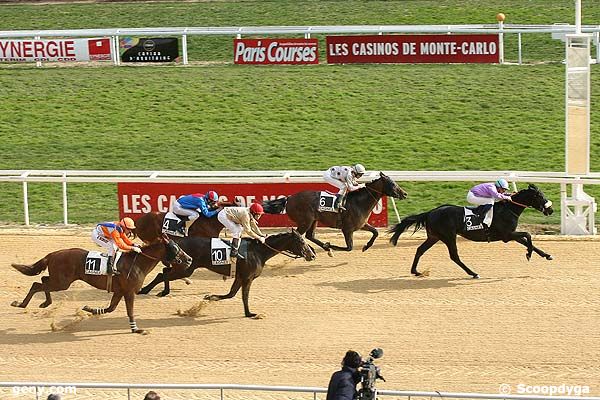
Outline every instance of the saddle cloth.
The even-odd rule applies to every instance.
[[[469,208],[471,207],[464,207],[464,222],[466,231],[471,231],[480,230],[484,229],[483,224],[483,218],[473,212],[480,207]]]
[[[84,274],[97,275],[107,275],[108,263],[108,255],[95,251],[89,251],[86,258]]]
[[[165,234],[181,237],[185,236],[179,229],[182,222],[182,218],[181,218],[171,211],[166,213],[164,217],[162,227],[162,233],[167,233]]]
[[[336,195],[325,191],[321,191],[319,197],[318,212],[331,212],[338,213],[334,206],[336,199]]]

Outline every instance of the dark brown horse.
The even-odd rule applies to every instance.
[[[161,237],[163,220],[166,213],[152,212],[143,215],[136,220],[136,227],[134,230],[134,234],[146,243],[152,243]],[[216,216],[210,218],[200,215],[191,225],[188,230],[188,236],[209,237],[218,237],[224,226],[219,222]]]
[[[253,317],[257,314],[251,312],[248,305],[249,293],[253,280],[261,274],[266,261],[278,254],[284,254],[294,258],[302,257],[307,261],[313,260],[315,255],[312,249],[294,229],[290,232],[268,236],[264,245],[253,239],[242,239],[249,244],[245,259],[238,258],[235,279],[228,294],[222,295],[208,295],[204,298],[211,300],[220,300],[234,297],[241,287],[245,314],[246,317]],[[229,275],[230,269],[229,265],[212,266],[211,253],[211,238],[188,237],[180,239],[178,243],[184,251],[192,257],[192,265],[182,274],[175,275],[175,271],[180,271],[174,268],[168,279],[173,280],[190,276],[196,268],[205,268],[225,276]],[[164,280],[163,274],[159,274],[152,282],[142,289],[141,293],[147,293],[158,284]]]
[[[379,178],[367,184],[362,188],[348,194],[345,207],[348,210],[340,214],[331,212],[318,212],[320,191],[303,191],[285,198],[263,202],[265,212],[271,214],[279,214],[285,210],[290,219],[296,223],[300,234],[306,233],[306,238],[315,243],[331,254],[330,249],[349,251],[353,250],[353,233],[358,230],[365,230],[372,233],[372,237],[362,249],[364,251],[371,247],[378,235],[378,231],[366,221],[380,199],[384,196],[390,196],[396,198],[403,199],[407,197],[407,193],[390,178],[381,172]],[[346,247],[341,247],[322,242],[314,237],[314,233],[318,223],[331,227],[341,229],[344,235]]]
[[[136,324],[133,311],[135,294],[141,287],[146,276],[160,261],[188,266],[191,264],[191,258],[173,241],[165,237],[161,240],[142,248],[142,252],[138,254],[134,252],[124,253],[118,261],[118,268],[121,273],[112,279],[112,288],[113,294],[108,308],[93,308],[86,306],[82,309],[95,315],[109,313],[115,309],[124,296],[131,330],[135,333],[145,333]],[[85,266],[88,250],[77,248],[54,251],[32,265],[11,264],[13,267],[25,275],[32,276],[38,275],[47,269],[48,275],[41,278],[41,282],[33,283],[29,292],[22,302],[15,301],[11,305],[17,307],[26,308],[35,293],[44,291],[46,299],[39,307],[44,308],[53,303],[49,292],[66,290],[75,280],[81,280],[99,289],[107,290],[107,276],[85,274]]]

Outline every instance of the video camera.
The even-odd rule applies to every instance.
[[[376,400],[377,396],[377,390],[375,387],[375,380],[380,379],[386,381],[380,373],[380,368],[374,364],[374,360],[383,357],[383,350],[380,348],[375,348],[370,353],[368,358],[364,360],[358,370],[360,377],[360,381],[361,387],[358,391],[357,400]]]

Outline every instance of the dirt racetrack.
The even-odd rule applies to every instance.
[[[410,264],[420,241],[403,234],[397,248],[390,247],[383,233],[373,248],[363,254],[359,249],[366,241],[366,234],[354,235],[358,250],[348,253],[337,252],[332,259],[320,250],[312,263],[277,256],[268,262],[264,272],[254,283],[250,295],[250,309],[263,315],[261,319],[244,319],[240,292],[234,299],[210,303],[196,318],[176,316],[177,310],[185,310],[199,303],[206,293],[226,293],[232,281],[202,270],[194,272],[192,286],[176,280],[167,299],[152,295],[137,296],[135,309],[138,325],[152,332],[144,336],[129,333],[124,302],[112,314],[80,320],[75,311],[84,305],[106,306],[110,295],[78,281],[67,291],[53,294],[54,304],[45,310],[37,308],[45,296],[37,293],[27,310],[10,307],[12,300],[21,300],[38,277],[25,277],[10,267],[11,262],[30,264],[52,251],[70,247],[94,248],[86,229],[38,230],[0,229],[0,381],[44,381],[152,383],[228,383],[325,387],[347,349],[356,349],[364,355],[375,346],[385,349],[384,357],[378,362],[388,382],[377,385],[382,390],[426,390],[498,393],[499,384],[508,383],[516,394],[517,385],[589,385],[591,395],[600,395],[600,240],[569,240],[555,236],[533,238],[539,246],[555,257],[551,262],[534,255],[529,263],[525,257],[525,248],[517,244],[459,242],[459,251],[464,262],[482,277],[474,281],[449,260],[445,246],[437,244],[421,259],[420,270],[431,269],[429,278],[416,278],[409,276]],[[65,399],[127,398],[124,392],[81,390]],[[228,398],[313,398],[303,394],[229,392]],[[167,399],[218,398],[218,392],[159,392]],[[9,389],[0,390],[0,399],[36,398],[14,395]],[[342,234],[319,234],[340,243]],[[131,398],[143,398],[143,390]]]

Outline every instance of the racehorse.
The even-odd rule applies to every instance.
[[[220,300],[234,297],[241,287],[245,314],[246,317],[253,317],[257,315],[249,310],[248,300],[250,288],[254,279],[259,277],[267,260],[278,254],[283,254],[292,258],[303,258],[307,261],[311,261],[316,257],[312,249],[298,232],[292,229],[292,231],[268,236],[263,244],[254,239],[242,239],[249,244],[245,258],[238,257],[236,267],[236,273],[234,281],[228,294],[222,295],[207,295],[204,299],[213,300]],[[191,256],[193,260],[191,266],[186,269],[183,274],[173,274],[174,270],[167,280],[173,280],[191,276],[194,270],[198,268],[205,268],[225,276],[229,275],[230,269],[229,265],[212,266],[211,247],[211,238],[188,237],[181,239],[178,243],[185,252]],[[163,274],[158,274],[154,280],[142,289],[141,293],[147,293],[164,280]]]
[[[162,236],[161,240],[142,248],[142,252],[138,254],[134,252],[124,253],[118,261],[118,267],[120,274],[112,278],[112,288],[113,294],[108,308],[92,308],[84,305],[83,310],[95,315],[109,313],[113,311],[124,296],[131,330],[134,334],[146,332],[138,328],[133,313],[135,295],[142,285],[147,274],[156,266],[159,261],[187,266],[191,265],[191,259],[174,241]],[[38,275],[48,268],[48,276],[41,277],[41,283],[37,282],[33,283],[29,292],[21,303],[14,301],[11,306],[24,308],[28,305],[34,294],[38,292],[44,292],[47,298],[39,307],[44,308],[53,303],[49,292],[66,290],[75,280],[82,280],[94,287],[106,290],[108,283],[107,276],[85,274],[85,267],[88,250],[77,248],[54,251],[32,265],[11,264],[15,269],[24,274],[30,276]]]
[[[306,238],[315,243],[331,254],[330,249],[348,251],[353,250],[353,233],[358,230],[365,230],[372,233],[372,237],[362,249],[363,252],[371,247],[378,235],[378,231],[366,221],[378,202],[384,195],[402,199],[407,198],[407,193],[394,182],[391,178],[380,172],[380,177],[361,188],[348,194],[346,204],[346,210],[340,214],[332,212],[318,212],[320,191],[303,191],[284,198],[262,202],[265,212],[271,214],[279,214],[285,210],[290,219],[296,223],[298,232],[302,234],[306,233]],[[331,227],[341,229],[344,235],[346,247],[342,247],[323,242],[315,238],[314,233],[318,223]]]
[[[152,243],[161,237],[162,233],[162,228],[164,217],[166,213],[162,212],[151,212],[141,216],[135,221],[136,227],[133,231],[136,236],[146,243]],[[188,230],[188,236],[211,237],[218,237],[221,231],[224,227],[218,220],[216,217],[208,218],[201,214],[191,225]]]
[[[513,240],[527,247],[526,257],[529,260],[533,251],[548,260],[552,260],[552,256],[534,246],[528,232],[517,232],[518,219],[525,208],[532,207],[547,216],[553,213],[552,204],[535,185],[530,184],[527,189],[522,190],[512,195],[510,201],[503,201],[495,203],[493,209],[493,220],[489,230],[489,239],[482,229],[478,230],[466,230],[464,207],[449,205],[443,205],[422,214],[408,216],[392,227],[388,232],[393,233],[390,241],[395,247],[401,234],[411,226],[415,224],[415,232],[425,226],[428,239],[418,247],[412,264],[411,273],[417,276],[423,275],[417,271],[417,265],[420,258],[427,250],[440,240],[447,246],[450,258],[468,274],[474,278],[479,278],[478,274],[469,269],[459,258],[456,242],[456,236],[460,235],[468,240],[481,242],[501,240],[506,243]]]

